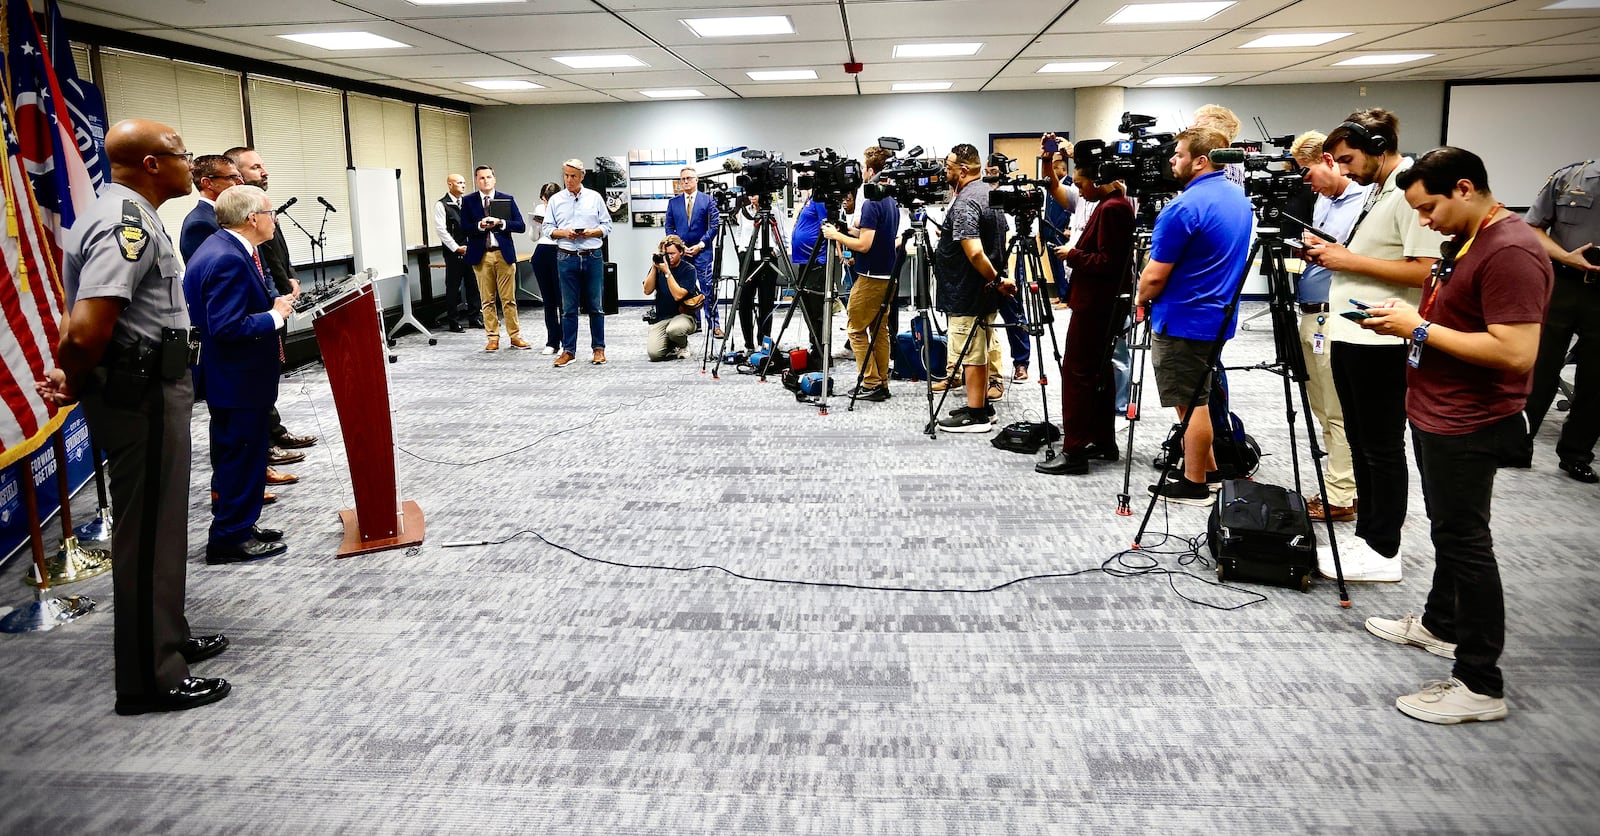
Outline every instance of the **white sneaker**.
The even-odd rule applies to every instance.
[[[1353,536],[1339,541],[1339,555],[1345,582],[1398,582],[1402,580],[1402,561],[1399,552],[1392,558],[1385,557],[1374,550],[1361,538]],[[1318,572],[1323,578],[1335,579],[1335,567],[1331,548],[1324,544],[1318,546]]]
[[[556,349],[547,345],[541,350],[541,354],[548,356],[556,354]]]
[[[1445,641],[1433,634],[1422,624],[1421,617],[1415,614],[1408,614],[1398,619],[1387,619],[1375,617],[1368,618],[1365,623],[1366,629],[1374,635],[1392,642],[1421,648],[1434,655],[1451,660],[1455,659],[1456,644]]]
[[[1396,698],[1396,707],[1404,714],[1423,721],[1438,724],[1456,724],[1466,722],[1499,720],[1507,717],[1508,711],[1505,699],[1486,696],[1472,692],[1460,679],[1452,678],[1447,680],[1431,681],[1424,684],[1420,692]]]

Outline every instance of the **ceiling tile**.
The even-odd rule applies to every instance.
[[[1530,65],[1542,63],[1551,64],[1566,62],[1577,63],[1600,57],[1600,44],[1590,45],[1537,46],[1510,47],[1457,58],[1448,62],[1447,67],[1484,67]]]
[[[1600,9],[1570,9],[1545,11],[1541,8],[1551,4],[1554,0],[1513,0],[1509,3],[1495,4],[1481,11],[1461,18],[1467,21],[1513,20],[1517,19],[1538,20],[1548,19],[1552,17],[1600,19]]]
[[[587,12],[597,11],[593,0],[499,0],[477,4],[418,5],[403,0],[340,0],[341,4],[358,8],[384,18],[400,21],[471,17],[497,17],[506,15]]]
[[[1189,28],[1190,24],[1108,25],[1104,22],[1125,5],[1147,0],[1079,0],[1047,30],[1052,34],[1067,33],[1094,33],[1149,32],[1163,30],[1179,32]],[[1229,30],[1246,25],[1258,25],[1258,19],[1282,6],[1284,0],[1239,0],[1234,5],[1206,20],[1193,22],[1192,26],[1207,29]],[[1324,18],[1328,15],[1324,6]]]
[[[950,39],[958,32],[961,40],[976,39],[990,35],[1036,35],[1061,11],[1057,3],[1034,0],[918,0],[915,2],[882,2],[849,4],[846,8],[852,34],[858,37],[869,33],[880,38],[888,34],[898,38],[935,38]]]
[[[215,29],[198,32],[184,30],[143,31],[140,34],[178,43],[191,45],[252,59],[278,62],[299,57],[293,54],[277,49],[275,43],[238,42],[218,34]],[[282,41],[286,46],[290,42]]]
[[[936,59],[924,58],[909,59],[918,63],[978,60],[1006,60],[1019,53],[1029,43],[1029,37],[1014,35],[1007,36],[969,37],[964,35],[944,38],[861,39],[854,42],[857,60],[867,63],[902,63],[907,60],[893,58],[893,48],[898,44],[911,43],[966,42],[975,41],[984,44],[975,55]]]
[[[1588,61],[1574,64],[1525,68],[1506,72],[1493,76],[1497,78],[1561,77],[1580,75],[1600,75],[1600,61]]]
[[[1430,57],[1399,65],[1373,65],[1365,67],[1375,74],[1399,71],[1401,69],[1413,69],[1440,63],[1456,58],[1466,57],[1483,51],[1479,49],[1430,49],[1425,51],[1434,54]],[[1365,55],[1386,54],[1391,51],[1362,50],[1334,53],[1306,61],[1293,67],[1293,69],[1307,69],[1328,68],[1334,70],[1343,70],[1348,68],[1334,66],[1337,62]]]
[[[863,94],[886,94],[893,93],[899,95],[924,95],[957,92],[974,92],[980,89],[982,81],[977,79],[950,79],[953,83],[950,89],[942,91],[913,92],[909,91],[896,91],[892,89],[893,84],[900,83],[895,81],[861,81],[860,85]],[[931,80],[945,80],[943,79],[927,79]]]
[[[741,96],[747,98],[754,98],[780,96],[816,96],[839,95],[856,95],[856,85],[854,81],[840,82],[798,82],[783,84],[750,84],[734,86],[733,90]]]
[[[1566,20],[1546,21],[1515,21],[1442,23],[1420,28],[1404,34],[1367,44],[1364,48],[1379,50],[1406,50],[1465,46],[1494,47],[1519,45],[1572,33],[1574,27]]]
[[[387,74],[358,69],[346,66],[309,59],[301,59],[296,58],[279,60],[275,62],[279,64],[333,76],[361,80],[368,80],[389,78]]]
[[[1142,70],[1165,58],[1155,57],[1074,55],[1069,57],[1053,58],[1019,58],[1007,66],[1001,73],[1001,78],[1038,78],[1042,84],[1046,80],[1055,80],[1042,86],[1054,87],[1065,86],[1074,87],[1095,85],[1091,84],[1074,83],[1063,85],[1058,82],[1065,80],[1105,76],[1115,79]],[[1115,61],[1115,65],[1102,73],[1038,73],[1040,68],[1054,61],[1090,62],[1095,61]]]
[[[728,9],[719,7],[657,11],[634,12],[627,15],[628,21],[659,43],[670,46],[720,45],[731,41],[726,38],[701,38],[680,21],[684,19],[711,17],[780,15],[789,17],[796,31],[792,35],[762,36],[737,39],[744,43],[792,42],[843,39],[843,28],[837,4],[809,6],[765,6],[741,8],[731,15]]]
[[[689,69],[689,65],[675,57],[666,50],[655,47],[620,48],[571,48],[551,50],[520,52],[498,52],[498,56],[538,72],[554,76],[572,75],[597,72],[593,69],[576,69],[552,60],[556,56],[607,54],[629,55],[645,63],[644,67],[607,68],[606,72],[635,72],[656,70]]]
[[[1392,0],[1339,0],[1337,6],[1330,6],[1328,0],[1301,0],[1295,4],[1251,24],[1253,28],[1288,26],[1309,27],[1330,26],[1342,21],[1349,21],[1361,24],[1411,23],[1416,24],[1440,22],[1496,5],[1501,0],[1414,0],[1410,2],[1396,2]]]
[[[1261,54],[1306,52],[1319,53],[1360,48],[1376,40],[1398,35],[1415,27],[1403,24],[1372,26],[1325,24],[1312,27],[1250,27],[1232,31],[1194,48],[1188,54]],[[1338,32],[1351,32],[1349,36],[1315,47],[1274,48],[1266,49],[1259,48],[1239,49],[1243,44],[1265,35],[1309,33]]]
[[[503,91],[493,94],[496,98],[508,104],[523,105],[592,103],[614,103],[622,100],[603,91],[576,90],[574,91],[525,91],[519,92]]]
[[[80,22],[125,31],[167,28],[170,24],[150,19],[148,15],[142,12],[134,15],[108,12],[72,3],[62,2],[60,8],[63,16],[70,22]]]
[[[1003,74],[985,86],[983,90],[1020,90],[1045,89],[1052,90],[1093,87],[1111,85],[1126,77],[1127,73],[1114,71],[1106,73],[1074,74],[1044,74],[1030,73],[1014,75],[1009,73]]]
[[[1184,51],[1226,34],[1227,30],[1200,29],[1177,32],[1108,32],[1092,34],[1049,34],[1039,37],[1022,52],[1023,56],[1067,60],[1076,60],[1079,55],[1132,56],[1151,56],[1164,58]]]
[[[1253,77],[1256,73],[1172,73],[1152,72],[1148,71],[1123,77],[1119,82],[1122,86],[1130,87],[1143,87],[1148,80],[1169,75],[1215,75],[1216,78],[1198,85],[1170,85],[1174,87],[1207,87],[1227,85]]]
[[[787,89],[796,89],[805,86],[842,82],[854,83],[851,76],[840,65],[803,65],[789,66],[766,65],[757,67],[706,70],[706,74],[730,86],[737,87],[751,86],[764,89],[768,87],[781,87]],[[810,69],[817,73],[817,79],[811,80],[781,81],[757,81],[750,78],[746,73],[750,71],[778,70],[781,69]]]
[[[709,94],[712,88],[720,89],[719,85],[704,74],[694,70],[670,70],[658,71],[616,73],[596,72],[563,76],[562,80],[587,88],[599,90],[670,88],[695,87]]]
[[[1600,43],[1600,28],[1592,28],[1581,31],[1574,31],[1564,35],[1538,42],[1538,46],[1549,44],[1553,45],[1572,44]]]
[[[1149,68],[1150,73],[1161,74],[1214,74],[1224,72],[1262,72],[1295,66],[1320,57],[1317,53],[1257,53],[1252,50],[1226,55],[1184,55],[1162,61]]]
[[[868,64],[860,75],[861,81],[920,81],[925,80],[986,79],[993,77],[1005,65],[1004,61],[982,61],[967,60],[963,61],[919,62],[892,62],[877,64]]]
[[[461,78],[525,77],[529,74],[527,69],[495,57],[478,53],[459,53],[455,54],[372,57],[341,59],[332,62],[400,78],[430,79]]]
[[[425,24],[427,31],[477,50],[489,52],[537,50],[557,50],[582,44],[586,49],[648,47],[649,41],[620,20],[608,14],[586,14],[549,14],[462,18],[429,20]]]
[[[74,0],[71,6],[98,10],[150,20],[166,21],[168,26],[176,24],[186,28],[214,27],[235,25],[244,17],[252,23],[304,24],[337,21],[378,21],[378,17],[333,0],[278,0],[250,9],[248,15],[241,15],[241,4],[234,2],[210,2],[190,0]],[[44,4],[36,3],[41,12]],[[67,6],[62,4],[65,15]]]
[[[359,57],[427,55],[462,52],[463,48],[458,44],[400,24],[376,19],[362,22],[330,22],[311,24],[253,24],[228,27],[211,27],[192,29],[199,34],[258,44],[270,44],[272,48],[302,57],[324,60]],[[316,32],[341,32],[354,30],[365,31],[407,44],[408,48],[345,51],[324,49],[278,37],[282,35]]]
[[[849,54],[842,39],[831,42],[798,42],[790,43],[768,42],[752,44],[724,44],[673,47],[673,51],[690,64],[708,69],[772,66],[807,66],[819,63],[841,64],[849,59]]]

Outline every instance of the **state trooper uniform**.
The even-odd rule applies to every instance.
[[[65,237],[63,274],[69,309],[79,298],[115,298],[125,303],[104,356],[77,394],[96,443],[108,453],[110,491],[116,522],[113,539],[115,681],[119,704],[157,699],[190,676],[180,647],[191,636],[184,612],[191,450],[190,421],[194,394],[187,365],[190,325],[182,288],[182,262],[153,207],[145,198],[119,183],[108,184],[89,210],[78,218]]]
[[[1594,460],[1596,443],[1600,438],[1600,266],[1584,272],[1556,262],[1553,292],[1542,334],[1533,385],[1526,408],[1531,434],[1536,434],[1554,396],[1573,336],[1578,337],[1575,382],[1570,409],[1556,447],[1557,457],[1569,474],[1576,465],[1587,471]],[[1525,218],[1527,224],[1544,229],[1561,248],[1569,251],[1590,242],[1600,247],[1600,162],[1592,160],[1569,165],[1555,172],[1542,188]]]

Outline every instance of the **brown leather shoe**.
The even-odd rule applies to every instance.
[[[559,368],[564,367],[571,363],[575,360],[575,356],[572,352],[562,351],[557,357],[553,363],[554,367]]]
[[[531,344],[530,344],[518,336],[510,339],[510,344],[513,349],[524,350],[528,350],[532,348]]]
[[[268,464],[274,466],[292,464],[303,461],[306,457],[304,453],[289,451],[275,446],[269,447],[269,459]]]
[[[266,472],[266,482],[270,485],[283,485],[294,484],[299,481],[299,477],[295,475],[278,471],[269,466]]]
[[[992,402],[1003,399],[1004,395],[1004,387],[1000,381],[991,381],[988,386],[987,393],[987,399]]]
[[[606,365],[607,359],[604,348],[596,348],[593,352],[592,365]]]
[[[948,388],[949,384],[948,379],[935,379],[931,384],[931,390],[934,392],[943,392]]]
[[[1029,368],[1025,365],[1019,364],[1014,367],[1013,381],[1021,382],[1029,380]]]
[[[1332,520],[1338,522],[1355,520],[1357,516],[1357,509],[1355,505],[1349,506],[1325,505],[1322,497],[1318,496],[1312,499],[1306,504],[1310,518],[1315,521],[1324,521],[1330,513]]]
[[[499,350],[499,338],[497,335],[488,337],[485,352],[493,352]]]
[[[296,435],[286,432],[273,438],[272,443],[276,446],[285,450],[303,448],[315,445],[318,441],[318,437],[313,435]]]

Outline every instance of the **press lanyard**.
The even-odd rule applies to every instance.
[[[1496,203],[1472,235],[1449,260],[1451,269],[1465,257],[1479,234],[1491,224],[1500,210],[1504,208],[1504,203]],[[1441,259],[1430,273],[1426,296],[1418,312],[1425,321],[1434,301],[1438,285],[1445,270],[1445,260]]]

